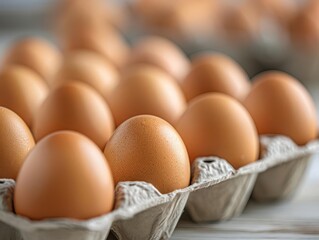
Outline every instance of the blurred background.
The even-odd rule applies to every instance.
[[[315,0],[200,0],[178,0],[174,1],[166,0],[159,1],[153,0],[90,1],[78,0],[31,0],[27,1],[19,0],[0,0],[0,54],[16,39],[30,35],[42,36],[57,44],[62,50],[75,44],[77,37],[81,42],[82,35],[101,35],[101,28],[106,38],[113,38],[105,42],[111,47],[125,45],[129,46],[141,36],[148,34],[162,35],[172,40],[182,48],[187,55],[191,57],[200,51],[216,51],[225,53],[238,61],[251,77],[264,70],[277,69],[288,72],[304,83],[314,96],[318,95],[314,87],[319,70],[319,56],[318,52],[319,34],[319,1]],[[90,42],[99,42],[98,36]]]
[[[7,51],[16,41],[24,37],[33,36],[42,37],[48,40],[58,47],[63,53],[80,48],[86,48],[104,55],[120,70],[125,64],[125,60],[135,42],[144,35],[160,35],[168,38],[177,44],[187,55],[190,59],[197,54],[204,51],[225,53],[238,62],[246,71],[251,79],[261,71],[273,69],[287,72],[302,82],[312,95],[318,107],[319,99],[319,0],[164,0],[69,0],[0,0],[0,59],[4,59]],[[300,194],[288,205],[281,212],[275,208],[271,213],[269,209],[261,210],[260,218],[280,218],[287,215],[302,202],[310,206],[316,206],[319,195],[311,189],[318,189],[318,178],[317,169],[319,164],[317,157],[309,169]],[[305,210],[301,204],[300,209],[308,214],[310,218],[317,214],[312,212],[311,207]],[[243,218],[250,216],[251,204]],[[179,237],[183,221],[175,233]],[[45,51],[42,56],[45,60]]]

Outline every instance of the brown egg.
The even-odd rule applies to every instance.
[[[99,27],[102,29],[108,26],[105,6],[105,1],[61,1],[57,6],[55,20],[56,29],[58,34],[65,34],[75,29],[79,29],[84,26],[85,27]]]
[[[30,153],[25,160],[17,179],[14,194],[14,205],[16,213],[33,220],[39,220],[47,218],[62,218],[85,219],[96,217],[107,213],[112,210],[114,198],[114,185],[111,172],[104,156],[100,149],[90,140],[81,134],[70,131],[61,131],[49,135],[39,142]]]
[[[178,189],[184,188],[188,186],[190,182],[190,165],[189,160],[185,146],[182,140],[174,128],[165,121],[157,117],[149,115],[142,115],[131,118],[118,127],[109,141],[106,146],[104,152],[114,177],[115,184],[122,181],[144,181],[152,184],[162,193],[168,193]]]
[[[227,37],[234,42],[241,41],[245,41],[254,39],[259,33],[261,28],[262,18],[260,14],[257,9],[249,4],[243,4],[231,7],[225,11],[222,21],[223,21],[222,28],[226,33]]]
[[[221,7],[221,1],[202,0],[188,0],[186,1],[178,1],[169,9],[167,11],[165,15],[160,16],[161,22],[164,26],[162,27],[170,28],[171,32],[171,35],[179,35],[182,37],[190,37],[195,40],[198,36],[208,36],[216,28],[219,23],[221,16],[220,17]]]
[[[24,161],[26,156],[29,152],[34,146],[34,140],[32,134],[27,126],[19,116],[10,110],[4,107],[0,107],[0,169],[0,178],[7,178],[16,179],[19,171]]]
[[[7,53],[5,60],[5,64],[17,64],[25,66],[30,68],[38,74],[50,84],[51,78],[55,73],[60,63],[61,57],[59,51],[52,45],[48,42],[42,39],[38,38],[26,38],[18,41],[13,45]]]
[[[109,94],[117,84],[119,79],[118,73],[114,66],[99,55],[93,52],[87,51],[74,51],[66,57],[64,61],[55,78],[54,85],[61,85],[65,83],[73,80],[82,82],[88,84],[96,90],[103,95],[105,94]]]
[[[295,79],[286,73],[274,71],[269,71],[256,76],[250,93],[245,100],[244,104],[254,120],[259,134],[279,134],[288,136],[298,144],[302,145],[317,137],[317,128],[316,109],[313,101],[304,87]]]
[[[150,36],[140,40],[135,46],[132,53],[130,60],[130,64],[141,63],[151,64],[156,66],[160,68],[165,71],[178,81],[182,79],[186,75],[188,71],[190,66],[189,61],[182,51],[175,44],[164,38],[154,36]]]
[[[247,4],[252,7],[253,7],[257,10],[259,15],[266,19],[266,18],[270,19],[275,22],[272,23],[274,24],[278,24],[278,23],[284,26],[288,23],[295,14],[296,12],[300,6],[298,2],[299,1],[283,0],[279,0],[281,1],[275,0],[246,0],[246,4]]]
[[[319,39],[319,24],[317,20],[319,16],[319,10],[316,10],[315,6],[312,6],[315,8],[311,10],[307,8],[299,12],[291,21],[289,26],[290,34],[291,37],[294,44],[303,50],[310,50],[310,51],[317,48],[317,46]]]
[[[240,65],[230,58],[224,55],[220,54],[208,54],[206,55],[201,55],[194,59],[192,69],[186,77],[182,82],[181,85],[185,95],[188,101],[197,96],[204,93],[213,92],[218,92],[226,94],[231,96],[239,100],[243,100],[248,93],[250,88],[250,83],[247,75]]]
[[[224,94],[218,93],[207,93],[196,98],[191,101],[187,109],[176,124],[176,127],[186,146],[192,163],[197,157],[210,156],[217,156],[223,158],[229,162],[233,167],[237,169],[258,159],[259,145],[258,135],[253,120],[245,108],[236,100]]]
[[[81,27],[80,29],[75,29],[61,39],[63,48],[67,52],[82,49],[88,50],[96,52],[100,54],[115,65],[116,67],[120,68],[126,64],[129,52],[129,48],[124,40],[116,30],[109,28],[104,31],[98,29],[92,28]]]
[[[30,69],[22,66],[16,65],[10,65],[5,67],[0,74],[0,106],[2,106],[10,109],[19,115],[30,128],[31,126],[34,115],[46,97],[49,91],[47,86],[39,76],[39,75],[34,72]]]
[[[121,81],[107,99],[108,102],[111,109],[117,126],[129,118],[141,114],[151,114],[162,118],[171,123],[178,119],[185,109],[186,103],[182,92],[178,84],[167,74],[159,69],[152,66],[140,65],[133,68],[126,73]]]
[[[114,126],[111,113],[107,105],[101,96],[92,88],[82,83],[76,82],[70,82],[52,91],[41,106],[35,117],[33,130],[36,140],[38,140],[50,133],[60,130],[73,130],[81,133],[85,135],[95,142],[102,150],[113,132]]]

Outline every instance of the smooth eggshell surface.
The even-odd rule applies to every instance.
[[[224,94],[218,93],[209,93],[200,96],[192,100],[184,113],[176,124],[176,128],[183,140],[187,148],[191,161],[194,161],[197,157],[212,156],[217,156],[226,160],[236,169],[257,160],[259,153],[259,141],[257,131],[253,121],[246,109],[236,100]]]
[[[112,176],[106,160],[100,149],[90,140],[84,136],[78,133],[69,131],[62,131],[51,134],[40,141],[27,157],[22,167],[17,179],[14,194],[14,206],[17,214],[35,220],[39,220],[47,218],[63,218],[86,219],[96,217],[109,212],[113,209],[114,193],[114,186]]]
[[[179,81],[184,78],[188,71],[189,71],[190,65],[189,61],[183,52],[179,49],[177,45],[164,38],[152,36],[140,40],[133,49],[130,60],[130,64],[136,63],[140,63],[151,64],[160,68],[169,74],[175,79]]]
[[[97,29],[87,28],[76,29],[65,36],[61,39],[62,43],[63,49],[68,52],[81,49],[93,51],[100,54],[112,63],[118,68],[123,67],[126,63],[129,52],[129,48],[127,44],[121,36],[117,31],[112,29],[108,29],[105,31],[101,31]]]
[[[162,193],[168,193],[174,190],[183,188],[188,186],[190,182],[190,165],[189,160],[185,146],[182,140],[174,128],[165,121],[157,117],[149,115],[141,115],[129,119],[119,126],[109,141],[106,145],[104,152],[114,177],[115,184],[121,181],[144,181],[152,184]]]
[[[0,178],[7,178],[16,179],[19,171],[24,161],[26,156],[33,147],[35,143],[32,134],[27,126],[19,116],[10,110],[4,107],[0,107],[0,169]]]
[[[120,82],[107,99],[113,114],[117,126],[129,118],[141,114],[151,114],[162,118],[170,123],[175,122],[183,112],[186,106],[186,102],[182,92],[177,82],[164,72],[156,67],[144,65],[140,65],[134,67],[126,72]]]
[[[295,79],[287,74],[282,72],[270,71],[256,76],[250,93],[245,100],[244,104],[254,120],[259,134],[278,134],[285,135],[294,140],[297,144],[302,145],[317,137],[317,126],[316,109],[313,101],[311,97],[304,87]]]
[[[2,106],[10,109],[19,115],[30,128],[32,125],[33,117],[48,94],[49,90],[47,85],[43,81],[38,74],[37,74],[30,69],[22,66],[16,65],[11,65],[6,67],[1,71],[0,76],[0,106]]]
[[[7,53],[5,60],[5,64],[17,64],[25,66],[33,70],[43,78],[50,86],[51,80],[56,71],[59,66],[61,59],[61,54],[53,45],[46,41],[39,38],[25,38],[27,39],[22,39],[13,44],[10,49]]]
[[[220,54],[208,54],[206,55],[202,55],[194,59],[191,70],[187,76],[182,82],[181,85],[187,99],[190,100],[199,95],[204,93],[213,92],[217,92],[226,94],[235,98],[240,101],[243,100],[248,93],[250,88],[250,83],[247,75],[240,65],[230,58],[224,55]]]
[[[33,130],[36,140],[38,140],[50,133],[60,130],[73,130],[81,133],[85,135],[95,142],[101,149],[104,148],[105,144],[113,132],[114,126],[112,115],[107,105],[102,97],[92,88],[82,83],[76,82],[70,82],[59,87],[52,91],[43,103],[35,117]]]
[[[73,80],[82,82],[88,84],[96,90],[102,95],[110,93],[117,84],[119,79],[119,76],[117,71],[113,65],[96,53],[82,50],[83,51],[75,51],[68,55],[65,59],[55,78],[54,85],[61,85],[65,83]]]

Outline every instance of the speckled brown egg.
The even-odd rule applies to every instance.
[[[26,157],[29,152],[35,145],[33,137],[29,129],[22,119],[16,114],[12,111],[4,107],[0,107],[0,171],[0,178],[7,178],[16,179],[19,171]]]
[[[257,131],[253,121],[247,110],[236,100],[224,94],[218,93],[209,93],[196,97],[190,102],[188,107],[176,124],[176,128],[186,145],[191,162],[199,157],[210,156],[217,156],[226,160],[236,169],[255,161],[258,157],[259,153],[259,143]]]
[[[247,75],[240,65],[230,58],[224,55],[220,54],[208,54],[204,55],[197,56],[193,61],[192,68],[186,78],[182,81],[181,85],[187,99],[190,100],[199,95],[204,93],[213,92],[217,92],[226,94],[235,98],[240,101],[243,100],[248,93],[250,88],[250,83]]]
[[[76,82],[70,82],[55,89],[51,92],[41,106],[34,119],[34,125],[33,129],[34,135],[37,141],[51,133],[60,130],[73,130],[84,134],[92,140],[102,149],[113,132],[114,127],[113,120],[110,110],[102,97],[92,88],[82,83]]]
[[[140,40],[134,47],[132,53],[130,60],[130,64],[139,63],[151,64],[156,66],[160,68],[169,74],[175,79],[179,81],[186,75],[189,69],[190,65],[189,61],[182,51],[178,47],[178,46],[168,40],[167,39],[155,36],[150,36]]]
[[[73,80],[82,82],[88,84],[96,90],[102,95],[110,93],[118,83],[119,77],[118,73],[115,67],[109,62],[96,53],[88,51],[74,51],[67,56],[64,61],[55,78],[54,85],[60,85]]]
[[[274,71],[269,71],[256,76],[253,83],[251,91],[245,100],[244,104],[254,120],[259,134],[279,134],[288,136],[298,144],[302,145],[317,137],[317,126],[316,109],[313,101],[311,97],[304,87],[295,79],[286,73]]]
[[[186,102],[182,92],[177,82],[166,73],[156,67],[144,65],[139,65],[127,71],[120,82],[107,99],[108,102],[111,109],[117,126],[129,118],[141,114],[151,114],[160,117],[169,122],[172,123],[177,120],[184,110],[186,106]]]
[[[114,177],[115,184],[122,181],[144,181],[152,184],[162,193],[168,193],[188,186],[190,182],[190,165],[189,160],[185,146],[182,140],[174,128],[167,122],[157,117],[149,115],[141,115],[129,119],[119,126],[105,147],[104,153],[106,157]]]
[[[28,67],[33,70],[38,74],[50,84],[52,76],[54,75],[56,71],[59,66],[61,60],[61,56],[58,50],[50,43],[42,39],[38,38],[33,38],[29,38],[21,39],[13,44],[10,48],[6,55],[5,64],[17,64],[22,65]]]
[[[33,220],[39,220],[47,218],[62,218],[85,219],[96,217],[107,213],[112,210],[114,198],[114,186],[112,176],[106,160],[100,149],[89,139],[81,134],[70,131],[62,131],[51,134],[40,141],[26,158],[17,179],[14,194],[14,205],[16,213]]]
[[[11,65],[4,68],[0,73],[0,106],[8,108],[12,110],[20,116],[29,127],[31,127],[34,115],[46,97],[49,91],[47,86],[40,77],[39,75],[34,72],[30,69],[22,66],[16,65]]]

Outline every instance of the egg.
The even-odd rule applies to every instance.
[[[190,65],[189,61],[182,51],[175,44],[164,38],[159,37],[155,36],[150,36],[141,39],[133,48],[130,60],[129,59],[130,64],[140,63],[151,64],[160,68],[164,71],[171,75],[175,80],[181,80],[187,73],[189,69]]]
[[[251,115],[255,123],[259,134],[279,134],[288,136],[298,144],[302,145],[317,137],[317,128],[316,109],[313,101],[311,97],[304,87],[295,79],[291,76],[285,73],[276,71],[268,71],[256,76],[253,83],[251,91],[244,101],[244,105]]]
[[[114,186],[111,172],[103,153],[91,140],[81,134],[70,131],[61,131],[49,135],[41,140],[32,150],[27,156],[16,181],[14,192],[14,205],[16,214],[26,217],[33,220],[39,220],[49,218],[61,218],[86,219],[96,217],[111,211],[113,207],[114,197]]]
[[[159,17],[164,27],[170,30],[172,36],[179,35],[180,37],[184,37],[194,39],[199,36],[202,37],[209,36],[215,29],[219,23],[220,18],[221,6],[221,1],[202,0],[188,0],[186,1],[176,1],[176,2],[171,9],[167,9],[166,13]]]
[[[293,19],[291,19],[289,26],[289,30],[292,41],[297,47],[303,50],[310,51],[317,48],[317,44],[319,40],[319,24],[317,20],[319,15],[319,8],[314,5],[311,9],[307,7],[307,8],[303,9],[296,14]]]
[[[53,75],[57,69],[60,63],[61,59],[60,53],[53,45],[43,39],[37,38],[32,37],[19,40],[13,44],[6,54],[5,60],[5,64],[17,64],[25,66],[33,70],[43,78],[49,85]]]
[[[226,94],[235,98],[240,101],[243,100],[248,93],[250,89],[250,84],[249,79],[247,75],[240,65],[230,58],[224,55],[220,54],[206,54],[197,56],[193,61],[192,67],[189,73],[186,77],[181,83],[181,86],[186,97],[188,101],[201,94],[211,92],[217,92]]]
[[[191,162],[199,157],[210,156],[216,156],[225,159],[236,169],[253,162],[258,159],[259,151],[259,143],[257,131],[253,121],[247,110],[237,101],[231,97],[221,93],[207,93],[192,100],[184,113],[177,122],[175,126],[178,132],[186,145]]]
[[[104,152],[114,177],[115,184],[122,181],[144,181],[152,184],[162,193],[168,193],[178,189],[184,188],[188,186],[190,182],[190,163],[185,146],[180,136],[172,126],[164,120],[154,116],[148,115],[141,115],[130,118],[118,127],[111,138],[106,145]]]
[[[227,9],[224,14],[222,18],[222,28],[225,32],[226,36],[232,41],[236,43],[239,41],[247,41],[251,40],[255,38],[259,35],[262,23],[262,19],[261,15],[253,5],[249,4],[243,4],[239,5],[236,5]]]
[[[136,115],[145,114],[151,114],[160,117],[169,122],[172,123],[177,120],[184,110],[186,106],[186,102],[182,92],[177,82],[167,74],[156,67],[144,65],[139,65],[127,71],[123,76],[120,82],[107,99],[115,120],[115,124],[118,126],[127,119]]]
[[[16,65],[9,65],[3,69],[0,73],[0,106],[2,106],[10,109],[19,115],[30,128],[32,126],[32,122],[34,115],[46,97],[49,91],[47,86],[39,76],[39,75],[34,72],[30,69],[22,66]]]
[[[68,52],[81,49],[82,50],[88,50],[93,51],[99,54],[104,57],[112,63],[118,68],[122,68],[126,64],[129,53],[129,48],[127,44],[124,40],[116,30],[111,28],[108,28],[103,31],[95,28],[86,27],[82,27],[79,29],[77,28],[69,32],[66,36],[62,36],[61,40],[62,47],[66,53]]]
[[[52,90],[41,106],[34,119],[34,125],[33,129],[34,135],[37,141],[51,133],[60,130],[73,130],[81,133],[85,135],[95,142],[102,150],[113,132],[114,126],[112,115],[107,105],[102,97],[92,88],[82,83],[76,82],[71,82]]]
[[[114,88],[117,84],[119,79],[119,74],[114,66],[99,55],[93,52],[87,51],[74,51],[67,56],[64,61],[55,78],[54,85],[61,85],[65,83],[73,80],[82,82],[88,84],[96,90],[102,95],[110,93]]]
[[[5,178],[16,179],[19,171],[26,157],[29,152],[35,145],[33,137],[29,129],[22,119],[16,114],[12,111],[4,107],[0,107],[0,171],[0,178]]]

